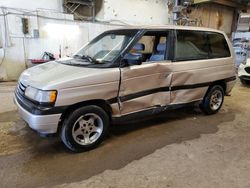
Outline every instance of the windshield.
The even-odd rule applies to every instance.
[[[102,34],[97,37],[77,52],[73,57],[75,59],[79,60],[85,64],[88,62],[88,64],[100,64],[98,65],[107,64],[113,62],[118,56],[120,53],[128,44],[132,39],[137,32],[136,30],[116,30],[114,31],[109,31]]]

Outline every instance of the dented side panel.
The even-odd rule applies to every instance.
[[[234,61],[230,58],[222,58],[220,59],[198,60],[193,61],[175,62],[174,61],[172,69],[173,73],[171,85],[171,88],[173,88],[173,91],[171,91],[171,104],[181,103],[185,103],[194,101],[202,99],[206,93],[208,88],[211,83],[218,80],[222,80],[226,78],[229,78],[235,75],[234,70],[232,62]],[[189,87],[183,87],[187,89],[181,89],[175,90],[176,86],[191,86]],[[230,85],[232,89],[233,84]]]
[[[208,88],[208,86],[206,87],[191,89],[185,89],[176,91],[172,91],[171,94],[171,104],[181,104],[188,103],[200,100],[202,100]]]
[[[221,80],[235,76],[232,57],[226,58],[215,59],[172,62],[168,61],[156,63],[157,62],[152,63],[148,62],[142,65],[127,67],[122,70],[122,79],[120,95],[121,103],[121,115],[143,110],[151,107],[185,103],[202,100],[206,93],[209,86],[213,81]],[[234,84],[234,81],[227,83],[227,92],[231,90]]]
[[[149,62],[134,66],[128,67],[122,69],[122,78],[120,91],[121,105],[121,114],[125,114],[131,112],[137,111],[148,108],[152,106],[162,105],[166,105],[170,103],[170,95],[169,88],[171,81],[172,75],[171,68],[171,61],[166,61],[164,62]]]
[[[147,109],[153,106],[165,106],[164,103],[169,102],[169,96],[170,92],[158,92],[160,93],[156,93],[148,95],[147,95],[137,98],[123,102],[122,107],[122,115],[124,115],[128,114],[132,112],[135,112]]]

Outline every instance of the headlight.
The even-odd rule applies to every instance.
[[[54,103],[56,100],[57,95],[57,91],[54,90],[50,91],[45,91],[34,88],[30,86],[28,86],[25,90],[25,96],[30,99],[41,103]]]

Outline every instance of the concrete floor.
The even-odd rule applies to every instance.
[[[250,187],[250,104],[250,88],[237,83],[230,97],[226,97],[223,107],[217,115],[205,116],[197,110],[191,109],[185,109],[167,112],[156,117],[112,127],[110,135],[99,148],[85,153],[74,154],[66,150],[58,138],[42,138],[27,127],[17,114],[12,101],[13,92],[15,83],[0,83],[0,97],[1,101],[0,110],[0,187],[38,187],[42,186],[77,187],[174,187]]]

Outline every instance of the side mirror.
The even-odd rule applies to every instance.
[[[120,63],[121,67],[125,67],[129,66],[129,64],[127,60],[128,59],[124,59],[124,57],[121,61],[121,65]]]
[[[141,54],[136,54],[128,53],[130,54],[126,54],[123,58],[121,64],[122,62],[122,66],[126,66],[139,65],[142,63],[142,58]]]

